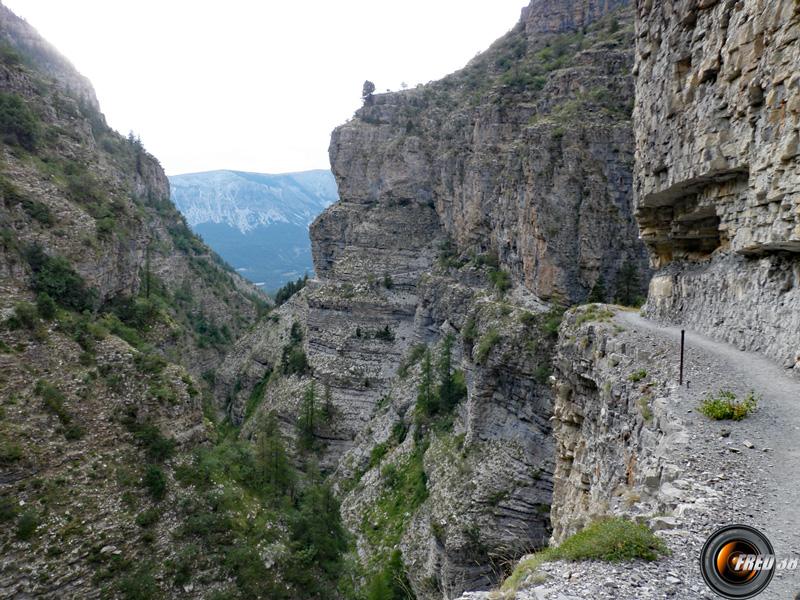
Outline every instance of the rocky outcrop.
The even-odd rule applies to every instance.
[[[646,272],[644,256],[630,209],[631,199],[632,141],[628,111],[632,92],[629,12],[620,12],[615,18],[599,23],[595,19],[621,3],[594,6],[578,24],[556,29],[560,35],[525,27],[550,13],[551,3],[531,2],[529,17],[461,72],[419,89],[371,97],[352,121],[334,131],[331,143],[332,166],[346,206],[412,202],[434,207],[443,229],[460,251],[497,254],[500,263],[530,290],[544,299],[583,300],[599,277],[613,285],[623,262],[630,261]],[[326,262],[326,251],[316,243],[315,252]],[[325,228],[332,213],[321,218],[316,227]]]
[[[568,16],[557,6],[550,22],[551,3],[535,1],[510,33],[456,74],[414,90],[370,96],[352,120],[333,131],[329,155],[341,198],[310,227],[317,278],[239,343],[218,373],[218,380],[235,394],[218,397],[247,436],[256,436],[261,416],[275,412],[287,439],[298,440],[298,413],[312,390],[332,403],[325,421],[315,429],[314,459],[337,486],[345,522],[356,537],[368,580],[383,569],[395,548],[400,550],[409,582],[419,598],[455,597],[465,589],[488,589],[502,576],[502,564],[548,541],[553,468],[552,395],[547,381],[560,311],[553,304],[582,301],[601,278],[613,292],[623,266],[647,275],[645,251],[637,236],[632,211],[631,64],[632,26],[630,9],[616,10],[623,2],[585,3]],[[463,374],[465,396],[445,414],[427,414],[419,402],[425,347],[436,365],[450,339],[453,370]],[[286,357],[302,348],[308,368],[289,368]],[[298,450],[295,460],[309,459]]]
[[[554,543],[559,543],[594,520],[613,514],[631,517],[660,514],[666,507],[660,488],[676,478],[679,471],[670,456],[677,444],[688,442],[688,436],[667,400],[672,392],[674,369],[668,360],[670,348],[665,348],[643,334],[628,330],[613,319],[615,308],[598,305],[589,305],[569,312],[561,328],[554,370],[554,434],[556,445],[553,502],[551,517]]]
[[[642,2],[638,4],[635,121],[637,160],[635,183],[638,220],[654,266],[663,270],[652,280],[646,314],[685,325],[748,349],[762,351],[788,368],[800,369],[797,317],[800,261],[800,152],[798,145],[800,77],[796,69],[800,56],[800,9],[795,1],[787,0],[767,3],[722,1],[669,3]]]
[[[527,34],[559,33],[579,31],[616,9],[629,5],[628,0],[556,0],[548,2],[533,2],[527,7],[523,8],[522,19]]]

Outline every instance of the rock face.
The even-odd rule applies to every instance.
[[[612,514],[629,516],[658,514],[666,508],[659,489],[676,477],[677,467],[669,462],[671,451],[689,439],[678,419],[667,407],[666,399],[672,391],[667,382],[673,379],[673,369],[668,360],[667,350],[648,341],[645,335],[629,332],[613,321],[614,310],[602,305],[589,305],[569,312],[561,327],[555,363],[554,437],[556,442],[553,505],[551,516],[554,543],[559,543],[598,518]]]
[[[800,369],[798,314],[800,303],[800,150],[798,146],[800,76],[796,70],[800,57],[800,8],[796,2],[788,0],[764,3],[723,1],[664,3],[642,2],[638,4],[635,125],[637,161],[635,181],[638,220],[654,266],[662,270],[652,281],[646,314],[686,325],[747,349],[764,352],[788,368]]]
[[[3,33],[3,42],[12,50],[16,52],[38,70],[42,72],[58,85],[62,92],[67,92],[95,110],[99,110],[99,106],[94,89],[89,80],[84,76],[77,72],[70,62],[64,57],[48,42],[44,39],[26,22],[0,3],[0,29]]]
[[[572,32],[586,27],[614,10],[628,5],[627,0],[555,0],[548,2],[533,2],[522,11],[522,19],[527,34],[557,33]]]
[[[499,557],[517,557],[548,542],[553,467],[552,396],[547,381],[559,315],[555,303],[583,301],[600,278],[613,290],[624,266],[647,275],[645,250],[637,238],[632,209],[631,65],[632,15],[622,2],[582,3],[571,9],[535,0],[512,31],[461,71],[424,87],[369,97],[354,119],[333,131],[329,155],[341,198],[312,224],[311,233],[316,279],[240,342],[217,373],[221,386],[235,393],[217,395],[246,436],[256,436],[262,416],[275,412],[286,436],[297,441],[299,415],[314,383],[317,397],[330,399],[329,417],[315,428],[314,459],[336,484],[342,502],[342,517],[358,540],[359,556],[369,578],[383,571],[394,549],[400,549],[409,582],[419,598],[455,597],[466,589],[487,589],[503,575]],[[452,369],[463,375],[466,396],[442,413],[426,413],[421,402],[426,347],[437,366],[450,339]],[[298,370],[289,363],[301,351],[308,364]]]
[[[408,202],[434,207],[443,231],[460,250],[495,253],[514,277],[540,298],[582,302],[599,277],[613,285],[623,263],[629,261],[647,271],[631,210],[632,142],[628,111],[633,92],[629,70],[633,64],[627,35],[617,36],[619,28],[630,27],[630,13],[622,12],[615,18],[589,28],[585,25],[622,3],[585,4],[592,7],[582,18],[564,18],[560,2],[551,15],[551,3],[532,2],[523,21],[508,35],[458,73],[417,90],[373,96],[357,114],[356,119],[334,131],[330,147],[332,166],[347,211]],[[330,262],[325,236],[312,231],[317,263]],[[324,230],[338,215],[336,210],[323,215],[314,227]],[[546,14],[564,24],[538,29],[531,24],[544,23]]]

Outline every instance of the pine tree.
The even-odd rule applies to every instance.
[[[607,300],[607,292],[604,279],[602,275],[600,275],[593,286],[587,299],[587,302],[592,303],[605,303]]]
[[[617,276],[617,288],[615,298],[618,303],[625,306],[633,306],[641,300],[639,294],[641,286],[640,276],[636,264],[628,259],[622,266]]]
[[[438,397],[438,403],[433,412],[443,412],[447,411],[454,406],[458,401],[455,397],[455,384],[451,365],[452,359],[452,355],[453,335],[447,335],[444,340],[442,346],[442,353],[439,359],[437,366],[439,380]]]
[[[256,446],[256,463],[258,467],[259,481],[272,496],[282,496],[288,494],[293,487],[294,481],[293,472],[284,446],[281,437],[277,419],[274,413],[270,413],[265,420],[261,432],[258,436]]]
[[[330,421],[334,418],[335,414],[335,407],[332,400],[332,396],[331,392],[330,385],[326,383],[324,387],[324,391],[322,411],[322,415],[326,422],[330,425]]]
[[[420,411],[426,415],[431,415],[435,403],[433,377],[433,370],[430,349],[426,348],[425,352],[422,359],[421,368],[421,377],[418,389],[417,405]]]
[[[306,388],[299,417],[298,426],[299,441],[301,448],[308,450],[313,449],[315,438],[315,431],[317,411],[316,400],[315,382],[313,380]]]

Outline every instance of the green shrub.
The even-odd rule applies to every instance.
[[[589,322],[608,322],[613,318],[614,314],[612,311],[597,304],[592,304],[587,306],[577,317],[575,322],[578,327]]]
[[[18,539],[26,541],[31,539],[39,526],[40,522],[39,515],[35,512],[31,510],[27,510],[18,517],[16,533]]]
[[[20,460],[22,457],[22,449],[18,444],[5,440],[0,443],[0,465],[7,465]]]
[[[64,257],[51,257],[44,253],[40,246],[34,245],[26,253],[26,257],[33,271],[33,287],[36,292],[48,294],[55,301],[66,308],[81,312],[85,310],[91,310],[96,300],[96,291],[87,287],[82,277],[75,272]]]
[[[146,374],[156,375],[162,372],[166,366],[167,362],[162,356],[153,352],[140,352],[134,356],[134,362],[139,371]]]
[[[151,459],[161,461],[165,460],[173,455],[176,443],[174,440],[163,435],[158,428],[150,424],[145,424],[134,434],[136,438],[146,449],[148,454]]]
[[[739,421],[744,419],[757,408],[758,398],[753,391],[749,392],[743,401],[737,401],[736,396],[733,392],[726,390],[720,390],[716,396],[710,394],[702,401],[699,409],[701,413],[710,418],[716,420],[732,420]]]
[[[46,320],[52,320],[56,315],[57,307],[55,302],[51,296],[45,292],[41,292],[37,295],[36,302],[37,310],[40,317]]]
[[[103,217],[96,220],[96,232],[99,237],[109,237],[113,232],[115,228],[115,221],[112,217]]]
[[[284,347],[282,359],[282,370],[284,374],[289,375],[296,374],[301,375],[305,373],[309,370],[309,364],[305,353],[302,347],[291,345]]]
[[[655,535],[646,525],[638,524],[623,518],[604,518],[589,525],[581,531],[567,539],[559,546],[540,551],[518,564],[514,571],[504,582],[501,588],[503,592],[515,592],[519,585],[539,568],[543,562],[559,560],[577,561],[584,560],[598,560],[608,562],[616,562],[639,559],[652,561],[669,552],[663,541]]]
[[[160,519],[161,513],[156,508],[151,508],[143,511],[137,515],[135,520],[137,524],[141,527],[149,527],[155,524]]]
[[[478,364],[484,364],[492,350],[499,342],[501,337],[497,329],[491,328],[483,335],[478,345],[475,355],[475,362]]]
[[[30,151],[35,150],[40,132],[39,120],[19,95],[8,93],[0,93],[0,132],[5,143],[20,146]]]
[[[641,381],[647,377],[647,371],[643,369],[640,369],[629,375],[628,380],[635,383]]]
[[[135,571],[124,576],[120,581],[118,585],[119,592],[124,600],[156,600],[163,597],[160,592],[158,585],[152,573],[152,566],[146,564]]]
[[[565,540],[558,548],[558,554],[561,559],[573,561],[586,560],[599,560],[611,562],[639,559],[650,561],[656,560],[659,556],[667,553],[666,547],[661,539],[654,535],[648,527],[622,518],[608,518],[593,523],[580,532]]]
[[[653,416],[652,410],[650,406],[651,395],[644,395],[638,401],[642,416],[644,420],[648,422],[652,420]]]
[[[502,294],[511,288],[511,277],[508,271],[501,269],[493,269],[489,271],[489,278],[493,286]]]
[[[388,452],[387,444],[383,443],[379,443],[374,446],[371,451],[370,456],[369,464],[369,468],[372,468],[376,466],[381,462]]]
[[[549,378],[552,373],[552,366],[546,362],[542,364],[538,365],[534,373],[534,380],[543,385],[547,383]]]
[[[471,347],[474,343],[477,337],[477,325],[476,321],[474,317],[470,317],[467,321],[462,329],[462,340],[466,348],[467,347]]]
[[[382,569],[369,580],[366,590],[366,600],[407,600],[413,597],[410,584],[407,577],[400,550],[395,549],[392,553],[388,562]]]
[[[545,315],[542,324],[543,331],[552,338],[557,337],[560,326],[563,319],[565,308],[557,304],[554,304]]]
[[[409,351],[408,355],[406,357],[401,363],[398,369],[398,375],[402,378],[407,377],[409,369],[416,365],[425,353],[426,348],[426,344],[414,344]]]
[[[391,342],[395,340],[395,335],[388,324],[383,328],[376,330],[373,334],[374,338],[384,341]]]
[[[15,519],[17,515],[17,504],[15,500],[9,497],[0,497],[0,523],[4,523],[9,522]]]
[[[139,423],[136,419],[134,415],[128,415],[123,419],[123,423],[129,431],[133,433],[135,439],[146,451],[151,460],[161,462],[171,457],[174,453],[176,443],[174,439],[164,436],[157,426],[150,423]]]
[[[35,328],[38,322],[38,313],[36,308],[33,304],[26,302],[18,302],[14,308],[14,315],[9,321],[9,325],[16,328],[23,327],[32,330]]]
[[[68,439],[76,439],[82,436],[82,431],[78,426],[74,425],[72,416],[64,405],[65,398],[62,392],[57,388],[45,380],[39,380],[36,384],[34,392],[41,397],[49,410],[58,417],[60,421],[65,428],[65,434]]]
[[[145,470],[142,480],[143,485],[153,498],[158,501],[165,497],[167,484],[166,476],[161,468],[155,465],[148,465]]]

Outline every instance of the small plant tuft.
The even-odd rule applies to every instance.
[[[635,383],[639,382],[647,377],[647,371],[643,369],[640,369],[629,375],[628,380]]]
[[[501,589],[504,592],[514,592],[522,582],[545,562],[559,560],[575,561],[584,560],[598,560],[608,562],[617,562],[638,559],[652,561],[669,552],[663,541],[656,536],[646,525],[635,523],[623,518],[603,518],[594,522],[581,531],[567,539],[558,547],[547,548],[519,563],[512,573],[504,582]]]
[[[742,401],[738,401],[735,394],[728,390],[719,390],[716,396],[710,394],[702,401],[699,409],[701,413],[710,418],[716,420],[728,420],[741,421],[756,410],[759,398],[752,390]]]

